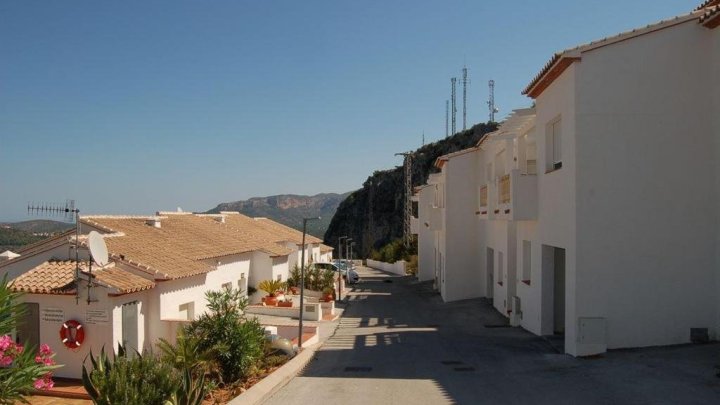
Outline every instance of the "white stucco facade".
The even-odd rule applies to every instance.
[[[456,287],[477,280],[466,270],[478,266],[492,288],[479,288],[499,312],[509,317],[511,322],[539,335],[563,334],[567,353],[579,356],[592,355],[608,349],[689,343],[692,329],[715,340],[720,337],[720,151],[720,29],[699,24],[698,12],[564,52],[555,57],[540,77],[525,90],[536,100],[531,122],[520,123],[517,112],[473,149],[439,158],[446,190],[443,227],[432,240],[443,253],[445,279],[440,291],[445,301],[464,297]],[[467,232],[467,203],[474,198],[455,185],[474,183],[477,190],[477,233]],[[430,256],[429,236],[419,233],[420,258]],[[474,237],[475,250],[467,247],[466,241]],[[475,169],[465,162],[475,156]]]

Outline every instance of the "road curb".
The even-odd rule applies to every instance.
[[[260,404],[264,402],[301,372],[304,367],[313,359],[316,352],[324,343],[320,342],[312,346],[305,348],[298,354],[284,365],[266,377],[246,391],[229,402],[230,405]]]

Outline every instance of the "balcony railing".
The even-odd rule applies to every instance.
[[[498,197],[499,197],[498,202],[501,204],[506,204],[510,203],[511,199],[511,185],[510,174],[506,174],[500,177],[498,186],[499,190]]]

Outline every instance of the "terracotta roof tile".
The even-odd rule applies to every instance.
[[[81,217],[81,222],[118,235],[105,238],[109,253],[114,260],[130,264],[160,279],[176,279],[206,273],[216,268],[207,259],[262,250],[272,256],[289,255],[291,250],[276,243],[270,234],[263,232],[256,226],[251,226],[252,220],[241,226],[228,221],[220,222],[221,216],[201,215],[184,213],[153,217],[119,217],[103,216]],[[161,224],[158,228],[146,223],[157,218]]]
[[[334,249],[333,247],[323,244],[321,244],[320,247],[320,252],[326,253],[329,252],[333,251]]]
[[[702,14],[699,19],[699,23],[709,28],[715,28],[720,26],[720,5],[714,5],[714,6],[706,8]]]
[[[151,280],[142,277],[116,267],[111,267],[91,272],[96,280],[100,283],[108,286],[117,289],[119,294],[124,294],[146,290],[154,287],[155,283]]]
[[[21,292],[52,294],[72,294],[75,290],[74,279],[76,268],[76,262],[72,261],[49,261],[41,264],[14,279],[11,284],[13,290]]]

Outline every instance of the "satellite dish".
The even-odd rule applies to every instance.
[[[103,238],[99,233],[95,231],[91,231],[88,236],[88,241],[89,249],[93,259],[98,265],[103,266],[108,263],[108,252],[107,247]]]

